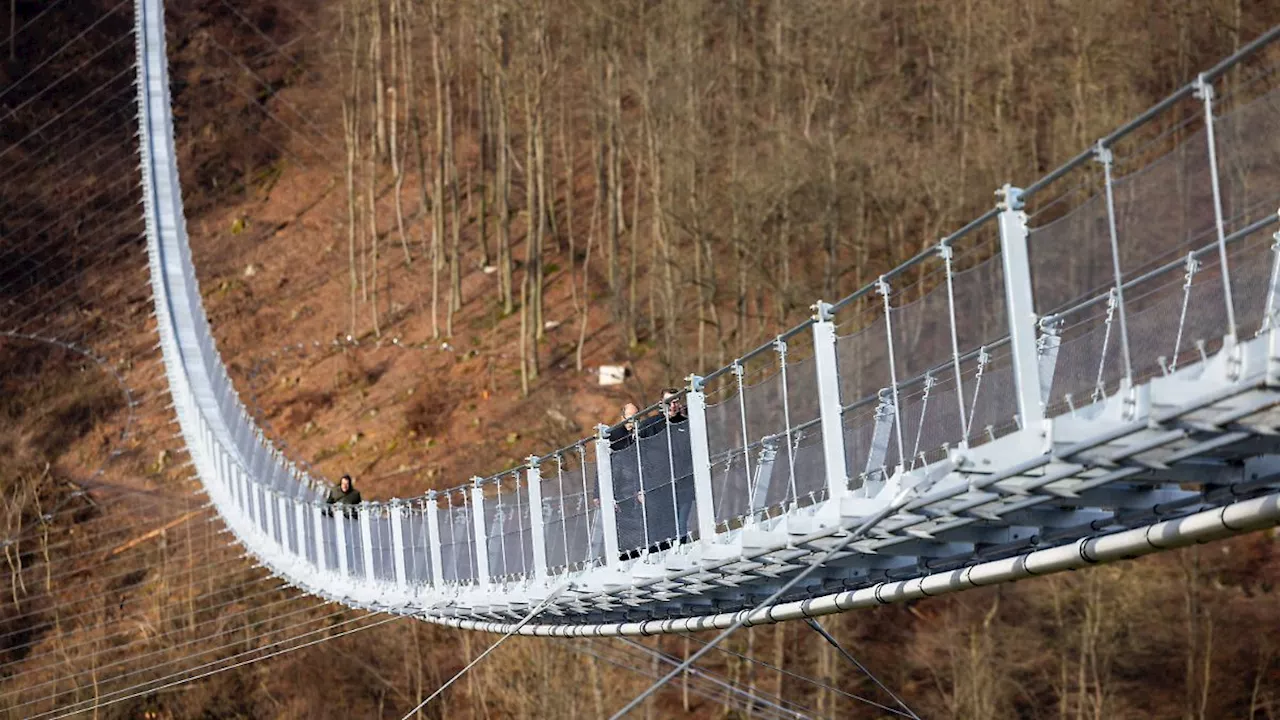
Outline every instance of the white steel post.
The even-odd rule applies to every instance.
[[[405,511],[404,504],[398,500],[393,500],[391,504],[392,535],[395,582],[402,588],[407,585],[407,577],[405,557],[404,518]]]
[[[323,508],[319,505],[313,505],[312,510],[314,533],[315,535],[314,540],[316,552],[316,565],[317,569],[324,571],[328,569],[324,539],[323,526]]]
[[[297,550],[296,555],[300,560],[306,561],[307,544],[305,520],[305,504],[297,500],[290,500],[294,510],[295,526],[295,541]]]
[[[338,571],[345,579],[349,572],[347,537],[346,529],[347,511],[350,506],[339,504],[331,505],[335,528],[335,542],[338,559]]]
[[[616,568],[620,563],[615,504],[608,434],[608,426],[598,424],[597,429],[596,447],[597,487],[601,525],[604,543],[605,561],[607,567]]]
[[[275,494],[275,500],[277,511],[280,539],[279,543],[280,547],[284,552],[288,553],[289,549],[288,545],[289,539],[287,531],[288,527],[287,520],[287,503],[285,497],[279,494]]]
[[[476,557],[476,583],[483,587],[489,584],[490,576],[489,561],[484,513],[484,500],[482,478],[473,478],[471,492],[472,501],[471,512],[473,523],[475,553]]]
[[[247,513],[250,523],[255,531],[259,530],[257,499],[257,486],[249,480],[247,473],[241,473],[245,483]]]
[[[998,219],[1004,275],[1004,284],[1018,409],[1022,429],[1036,429],[1043,418],[1037,354],[1036,334],[1037,320],[1034,309],[1027,241],[1028,236],[1026,215],[1023,211],[1022,191],[1006,184],[1000,192],[1002,199]]]
[[[526,478],[528,489],[529,512],[531,532],[532,552],[535,579],[541,581],[545,579],[547,574],[547,566],[540,468],[537,456],[529,456],[528,461],[528,469],[526,473]]]
[[[714,504],[711,477],[711,468],[705,410],[706,402],[703,390],[703,378],[692,374],[689,378],[689,389],[686,400],[693,471],[695,501],[699,542],[705,546],[712,542],[715,532]]]
[[[260,512],[265,519],[264,525],[267,539],[270,543],[275,541],[275,533],[276,519],[271,507],[272,503],[270,498],[275,492],[265,487],[261,489],[261,498]]]
[[[371,582],[375,581],[373,562],[373,551],[371,539],[372,534],[371,525],[371,515],[376,506],[362,503],[359,507],[360,528],[364,563],[364,574],[366,581]]]
[[[848,492],[848,472],[842,425],[842,409],[835,329],[829,304],[820,301],[813,306],[815,311],[813,333],[815,368],[819,393],[820,426],[822,435],[828,498],[836,502]]]
[[[430,561],[431,579],[433,586],[438,589],[444,586],[442,559],[442,553],[439,528],[439,509],[436,492],[432,490],[427,493],[427,500],[423,510],[426,516],[427,542]]]

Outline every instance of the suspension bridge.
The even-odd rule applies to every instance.
[[[304,592],[348,606],[506,636],[644,636],[782,622],[921,598],[1159,552],[1280,525],[1280,225],[1280,89],[1223,104],[1224,77],[1280,38],[1276,27],[1049,174],[1024,186],[1002,186],[992,209],[844,299],[815,303],[810,318],[622,423],[493,475],[410,499],[345,506],[324,503],[328,485],[274,448],[241,400],[214,343],[189,245],[179,179],[162,2],[138,0],[135,7],[137,123],[151,292],[173,416],[210,504],[240,546],[273,576]],[[1191,105],[1197,124],[1170,119]]]
[[[1280,523],[1280,456],[1272,455],[1280,405],[1280,328],[1276,328],[1279,274],[1272,238],[1280,192],[1279,96],[1262,96],[1222,117],[1214,113],[1214,82],[1237,61],[1231,58],[1050,175],[1023,188],[1004,186],[995,208],[872,284],[835,303],[816,303],[813,318],[705,377],[692,376],[681,396],[687,417],[651,407],[620,429],[609,429],[492,476],[424,497],[337,509],[324,505],[319,483],[273,449],[240,401],[212,340],[187,242],[174,148],[162,14],[158,2],[142,2],[138,16],[140,129],[152,287],[174,411],[207,494],[238,541],[273,573],[307,592],[351,605],[475,630],[536,635],[646,635],[816,616],[1120,560]],[[1206,124],[1139,172],[1116,178],[1110,148],[1187,96],[1202,102]],[[1031,226],[1023,205],[1036,193],[1085,166],[1102,166],[1103,191],[1049,224]],[[1276,37],[1274,30],[1245,50],[1254,52]]]

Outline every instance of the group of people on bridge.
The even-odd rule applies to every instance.
[[[689,516],[694,503],[693,466],[688,419],[679,398],[679,389],[667,388],[663,392],[661,413],[641,418],[636,404],[628,403],[622,408],[622,422],[610,430],[608,437],[618,542],[623,560],[638,557],[645,551],[656,552],[690,540]]]
[[[607,436],[615,509],[617,536],[622,559],[635,559],[646,552],[657,552],[691,540],[690,515],[694,504],[693,467],[688,418],[681,402],[679,389],[667,388],[663,392],[660,412],[641,418],[638,406],[629,402],[622,409],[621,422],[610,429]],[[349,474],[343,474],[338,486],[330,489],[325,500],[327,506],[343,506],[345,515],[350,516],[353,511],[350,507],[361,504],[362,497]]]

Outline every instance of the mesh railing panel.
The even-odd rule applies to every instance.
[[[791,425],[794,428],[818,418],[820,414],[819,387],[817,377],[816,360],[811,356],[799,361],[788,363],[786,370],[787,399]]]
[[[719,525],[741,517],[747,512],[749,497],[749,488],[746,452],[739,450],[731,451],[712,459],[711,478],[715,522]]]
[[[643,480],[646,530],[649,545],[665,543],[687,535],[689,519],[694,516],[692,461],[687,421],[670,423],[664,418],[658,418],[647,432],[643,428],[638,447]]]
[[[1126,279],[1183,255],[1215,237],[1216,227],[1209,157],[1205,132],[1201,130],[1193,134],[1164,156],[1140,170],[1115,180],[1114,189],[1117,235],[1121,269]]]
[[[308,563],[318,567],[319,563],[317,556],[317,546],[316,539],[320,529],[317,525],[312,506],[302,507],[301,519],[303,530],[303,542],[302,555]]]
[[[891,377],[888,365],[888,343],[884,318],[880,315],[863,329],[850,335],[837,338],[837,354],[841,401],[846,406],[877,394],[879,390],[891,386]]]
[[[569,535],[569,543],[567,551],[568,561],[571,565],[593,563],[604,558],[603,524],[600,518],[599,496],[592,493],[598,492],[595,480],[598,476],[597,463],[592,459],[584,458],[580,474],[586,479],[586,488],[582,503],[585,507],[581,515],[570,515],[568,520],[571,531]]]
[[[1269,290],[1272,280],[1276,255],[1271,234],[1264,231],[1255,233],[1239,242],[1229,253],[1228,265],[1231,275],[1232,291],[1239,337],[1244,340],[1253,337],[1263,329]]]
[[[641,471],[639,449],[633,433],[628,432],[622,437],[611,442],[610,467],[612,474],[615,510],[615,519],[619,550],[625,552],[647,548],[645,508],[642,498]]]
[[[301,555],[301,550],[298,546],[298,535],[297,514],[295,510],[294,502],[288,501],[282,505],[283,519],[283,531],[284,545],[292,555]]]
[[[441,547],[441,564],[445,582],[471,582],[476,579],[475,564],[475,553],[473,540],[474,528],[471,516],[471,509],[469,505],[440,508],[439,527]]]
[[[434,503],[424,507],[415,504],[406,508],[403,523],[406,580],[409,584],[419,586],[429,584],[432,578],[431,557],[427,513],[436,511]]]
[[[1114,284],[1114,275],[1107,206],[1104,195],[1095,195],[1067,215],[1051,223],[1029,231],[1028,242],[1031,281],[1035,307],[1041,315],[1053,312],[1078,299],[1092,295]]]
[[[391,508],[384,505],[374,506],[374,511],[371,516],[371,538],[373,551],[372,556],[374,561],[373,575],[376,580],[387,582],[392,582],[396,581],[393,532],[392,525]]]
[[[875,439],[877,408],[876,402],[870,402],[853,409],[844,410],[842,420],[847,469],[851,478],[856,478],[865,472],[882,468],[884,463],[876,458],[882,458],[882,453],[873,453],[873,443]]]
[[[320,517],[320,529],[324,546],[324,569],[336,572],[339,568],[336,521],[332,512],[327,509]]]
[[[800,430],[793,431],[790,441],[791,452],[789,457],[785,446],[779,450],[774,473],[775,480],[768,499],[770,507],[784,503],[794,503],[799,506],[811,505],[824,497],[826,489],[826,466],[820,426],[814,424]],[[785,443],[787,438],[783,437],[778,440]]]
[[[776,368],[770,368],[768,374],[758,378],[750,384],[743,387],[743,397],[746,410],[748,443],[755,443],[767,436],[785,432],[786,428],[783,398],[783,376]]]
[[[958,350],[963,355],[984,345],[991,345],[1008,334],[1003,263],[1002,257],[997,254],[971,268],[954,274],[952,281],[955,303],[956,325]],[[945,324],[940,330],[949,343],[949,329]]]
[[[354,578],[361,579],[366,578],[363,534],[361,530],[358,510],[353,507],[351,512],[338,512],[337,516],[342,524],[345,532],[347,564],[348,574]]]
[[[971,411],[969,415],[970,431],[968,441],[971,446],[976,446],[993,437],[1000,437],[1016,429],[1017,402],[1012,359],[1007,345],[989,351],[989,359],[982,371],[982,380],[978,382],[976,366],[973,372],[973,381],[971,385],[966,375],[965,390]]]
[[[1275,213],[1280,204],[1280,89],[1275,89],[1215,121],[1215,137],[1226,232],[1229,234]]]
[[[719,456],[732,450],[739,449],[743,446],[742,416],[740,401],[736,392],[724,393],[723,399],[706,407],[705,414],[708,438],[708,450],[713,461]]]
[[[952,357],[950,338],[950,302],[945,284],[927,293],[924,297],[890,310],[897,376],[900,382],[915,378],[944,363]]]

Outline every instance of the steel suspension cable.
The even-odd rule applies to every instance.
[[[163,646],[140,655],[129,655],[122,659],[102,665],[95,665],[92,669],[75,672],[23,688],[21,693],[52,685],[56,685],[70,678],[75,686],[75,679],[89,673],[97,673],[109,668],[138,663],[156,655],[170,652],[245,631],[305,613],[310,613],[332,603],[303,593],[263,605],[256,606],[233,615],[217,618],[221,622],[255,612],[262,612],[284,604],[293,603],[306,599],[318,599],[317,603],[276,615],[244,625],[198,636],[176,644]],[[181,659],[163,661],[106,678],[111,681],[127,678],[140,673],[223,650],[236,645],[239,641],[183,655]],[[138,642],[153,641],[183,630],[175,629],[167,633],[138,640],[88,655],[90,659],[109,652],[119,652]],[[346,611],[346,607],[319,618],[309,619],[303,622],[312,622],[329,618]],[[264,637],[279,631],[269,630],[254,637]],[[18,673],[14,678],[29,673]]]
[[[896,694],[891,690],[874,674],[860,662],[834,638],[816,618],[805,618],[806,623],[847,660],[854,665],[895,701],[914,720],[920,720],[919,716]]]
[[[44,17],[48,13],[59,6],[64,0],[52,0],[52,2],[48,2],[36,16],[0,40],[0,49],[5,48],[9,42],[13,41],[27,29]]]
[[[569,587],[569,583],[564,583],[555,590],[527,614],[510,630],[493,643],[485,650],[425,699],[403,716],[402,720],[407,720],[423,708],[474,667],[548,607],[563,591]]]
[[[720,645],[714,646],[718,652],[750,662],[764,668],[813,685],[819,688],[868,705],[889,713],[904,717],[910,717],[894,708],[882,704],[852,692],[846,691],[807,675],[776,666],[766,661],[731,650]],[[690,633],[682,632],[679,636],[705,646],[709,641],[702,640]]]
[[[628,647],[609,643],[601,638],[581,638],[574,641],[562,640],[566,647],[576,653],[587,655],[646,678],[657,680],[661,675],[652,669],[639,664],[633,665],[622,660],[633,660],[641,656],[637,653],[630,652]],[[731,706],[740,711],[748,711],[748,706],[737,693],[727,691],[711,679],[716,675],[702,668],[695,667],[690,671],[688,687],[691,692],[711,702]],[[751,708],[754,712],[769,717],[764,708]],[[777,717],[796,718],[796,714],[788,713]],[[652,660],[652,655],[644,654],[642,658]],[[599,653],[591,651],[588,647],[600,649]]]
[[[20,111],[52,89],[60,85],[64,80],[75,75],[122,42],[133,37],[133,32],[126,32],[95,53],[84,61],[70,72],[63,75],[53,82],[44,86],[38,91],[0,117],[0,124],[12,117]],[[9,86],[4,92],[0,92],[0,97],[13,88],[17,84]],[[129,1],[125,0],[121,5]]]
[[[10,143],[4,150],[0,150],[1,159],[55,122],[78,108],[84,103],[107,87],[121,78],[132,77],[135,69],[131,66],[121,71],[108,80],[100,84],[93,90],[82,95],[78,100],[19,139]]]
[[[873,515],[835,543],[831,548],[819,554],[792,578],[751,610],[740,612],[732,624],[656,683],[611,716],[615,720],[629,713],[650,696],[684,671],[706,653],[743,625],[752,616],[764,609],[769,608],[789,591],[835,555],[863,536],[873,527],[898,510],[913,491],[903,490],[884,508]]]
[[[7,85],[0,93],[1,100],[16,87],[20,85],[59,56],[66,50],[104,22],[122,7],[128,4],[130,0],[121,0],[82,31],[70,40],[64,43],[55,51],[17,80]],[[83,68],[84,63],[70,72],[62,74],[56,81],[45,88],[46,90],[67,77],[73,75]],[[19,105],[0,119],[1,122],[35,98],[29,98],[25,102]],[[126,32],[122,37],[132,37],[133,31]],[[119,37],[114,43],[119,41]]]
[[[749,711],[760,709],[754,706],[758,704],[778,712],[783,716],[793,717],[800,714],[796,709],[784,707],[784,703],[798,705],[757,689],[753,690],[746,690],[719,678],[707,677],[713,684],[728,692],[741,696]],[[679,665],[680,661],[668,654],[658,649],[649,647],[629,637],[621,636],[616,639],[627,645],[638,648],[665,664],[672,665]],[[697,674],[705,674],[706,670],[695,665],[690,667],[690,672]]]
[[[194,614],[206,614],[286,590],[292,586],[278,580],[271,587],[248,594],[237,594],[231,599],[188,610]],[[240,591],[266,581],[276,580],[272,575],[233,585],[221,587],[216,591],[174,601],[152,609],[161,612],[175,608],[186,609],[198,600],[230,592]],[[49,655],[60,654],[118,635],[123,629],[105,633],[101,638],[75,645],[59,647],[48,652],[4,663],[0,668],[16,665],[26,665]],[[254,612],[311,596],[303,595],[272,601],[264,605],[258,605],[230,615],[217,615],[220,623]],[[114,646],[103,652],[114,652],[141,642],[149,642],[181,631],[177,629],[151,636],[142,637],[118,646]],[[77,632],[83,632],[101,630],[120,621],[106,620],[97,624],[77,627]],[[9,680],[28,674],[33,670],[22,670],[4,679]],[[33,641],[28,643],[14,646],[8,650],[22,649],[40,643]],[[181,587],[185,589],[200,584],[207,578],[200,582]]]
[[[96,595],[79,597],[71,601],[37,611],[27,612],[7,620],[16,620],[26,618],[36,614],[52,612],[75,606],[80,603],[98,600],[117,592],[117,590],[108,590]],[[202,566],[202,570],[208,570],[208,577],[212,577],[215,570],[232,563],[241,563],[245,560],[242,554],[210,565]],[[40,629],[42,625],[35,625],[8,632],[0,635],[0,640],[9,637],[36,629]],[[112,580],[127,577],[134,574],[136,570],[125,571],[106,580]],[[138,584],[136,587],[143,587],[157,581],[158,577]],[[89,613],[86,611],[65,619],[76,619]],[[270,574],[253,580],[254,582],[273,578]],[[224,548],[231,549],[227,546],[217,546],[217,548],[205,552],[211,553]],[[243,568],[245,572],[260,569],[251,566]],[[32,597],[36,598],[45,597],[48,593],[42,593]]]
[[[152,688],[102,702],[95,699],[89,707],[80,707],[68,711],[56,710],[33,716],[32,720],[47,718],[51,720],[60,720],[87,711],[109,706],[132,699],[161,691],[255,663],[383,625],[402,618],[398,616],[391,616],[369,624],[346,630],[338,634],[314,640],[229,665],[204,672],[194,676],[177,680]],[[321,631],[312,632],[292,639],[296,640]],[[233,657],[255,652],[260,649],[255,649]],[[352,621],[346,621],[336,627],[364,618],[358,618]],[[167,677],[151,682],[159,682],[169,679]],[[193,669],[202,669],[214,662]],[[267,647],[283,644],[284,640]],[[134,687],[141,687],[148,683],[144,683]],[[83,706],[85,701],[76,704]],[[116,692],[126,692],[131,689]]]

